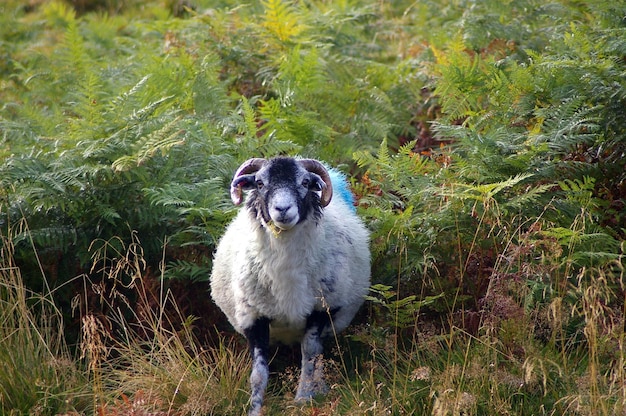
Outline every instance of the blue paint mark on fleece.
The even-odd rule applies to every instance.
[[[346,176],[341,172],[331,168],[332,169],[328,169],[329,175],[333,188],[333,198],[339,197],[342,201],[346,203],[355,213],[357,208],[354,205],[354,197],[349,187]]]

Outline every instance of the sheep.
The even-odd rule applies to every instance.
[[[328,169],[318,160],[277,157],[269,160],[254,158],[243,163],[236,172],[231,184],[231,199],[236,206],[243,202],[243,191],[249,191],[245,205],[227,228],[216,249],[210,282],[212,296],[236,331],[247,338],[252,360],[249,415],[260,415],[269,376],[268,353],[270,342],[292,343],[300,341],[302,357],[300,378],[296,394],[296,401],[307,401],[327,391],[322,368],[323,338],[346,329],[359,309],[369,288],[370,270],[369,232],[357,216],[345,176],[333,169]]]

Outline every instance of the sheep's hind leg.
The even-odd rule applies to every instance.
[[[323,394],[327,392],[328,388],[324,380],[323,357],[323,348],[321,336],[324,329],[330,322],[330,317],[328,312],[324,311],[313,311],[313,313],[308,317],[304,336],[301,342],[302,361],[300,379],[295,399],[298,401],[304,401],[311,400],[316,394]]]
[[[249,343],[249,346],[252,357],[252,369],[250,377],[251,388],[250,407],[248,413],[249,416],[257,416],[261,415],[264,396],[266,390],[269,377],[268,351],[269,349],[269,326],[270,320],[267,318],[258,318],[251,327],[244,331],[246,337]]]

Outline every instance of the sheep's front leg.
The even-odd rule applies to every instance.
[[[268,354],[269,346],[269,326],[270,320],[267,318],[258,318],[251,327],[244,331],[244,333],[248,341],[250,350],[252,357],[252,369],[250,378],[251,388],[250,407],[248,413],[249,416],[257,416],[261,414],[262,407],[269,376]]]
[[[324,329],[330,322],[330,317],[328,312],[324,311],[315,311],[308,317],[304,336],[301,342],[302,361],[300,379],[295,399],[298,401],[304,401],[312,399],[315,395],[327,393],[328,389],[324,380],[323,357],[323,348],[321,336]]]

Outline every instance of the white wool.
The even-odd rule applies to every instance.
[[[348,325],[362,303],[369,287],[370,261],[368,231],[349,205],[341,198],[335,198],[324,208],[322,217],[317,224],[311,217],[291,229],[278,232],[260,224],[245,208],[241,209],[224,234],[216,251],[211,282],[212,296],[237,331],[242,333],[260,317],[268,317],[271,321],[271,339],[286,342],[297,341],[301,337],[308,317],[313,310],[333,310],[340,308],[327,331],[341,331]]]

